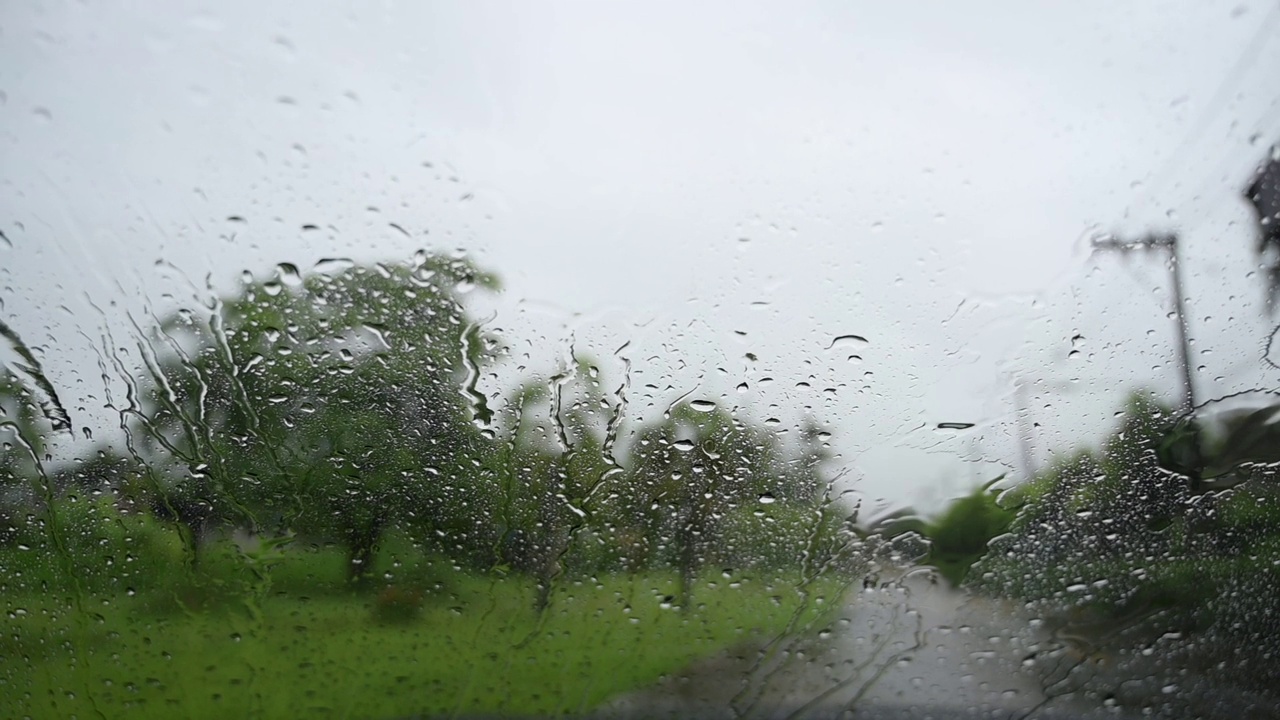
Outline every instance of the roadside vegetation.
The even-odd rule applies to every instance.
[[[499,287],[496,278],[458,257],[420,254],[409,263],[341,267],[304,276],[290,265],[202,308],[183,308],[102,345],[102,370],[124,393],[108,397],[124,435],[71,459],[54,455],[68,415],[34,357],[0,377],[0,589],[4,602],[0,695],[19,717],[377,717],[579,713],[727,648],[804,631],[832,607],[862,561],[854,513],[834,498],[824,433],[813,425],[792,440],[709,398],[687,397],[656,418],[628,414],[625,377],[609,385],[588,357],[529,376],[497,402],[476,388],[480,373],[507,358],[508,344],[471,317],[466,298]]]
[[[269,586],[247,567],[246,550],[227,540],[213,543],[200,570],[176,570],[181,553],[176,532],[152,527],[147,547],[133,547],[136,558],[161,549],[171,563],[130,574],[121,588],[108,573],[85,579],[79,604],[60,573],[32,567],[53,592],[18,594],[6,587],[7,633],[0,645],[7,659],[1,691],[13,716],[52,717],[192,717],[389,717],[497,714],[534,717],[585,712],[616,694],[654,683],[662,676],[727,647],[767,641],[797,619],[805,627],[830,606],[814,600],[839,589],[824,581],[806,597],[796,591],[799,579],[786,573],[717,573],[697,582],[698,605],[685,612],[672,604],[681,582],[675,573],[656,571],[576,579],[558,585],[543,613],[535,610],[536,583],[526,576],[459,572],[446,557],[427,558],[405,538],[391,537],[376,554],[375,573],[389,579],[370,592],[351,588],[342,579],[346,555],[335,547],[291,548],[257,560],[269,566]],[[108,527],[120,520],[105,514],[99,518],[108,549],[98,556],[126,557],[137,531],[114,534]],[[6,568],[25,564],[7,554]]]

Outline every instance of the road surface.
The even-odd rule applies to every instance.
[[[809,629],[790,641],[745,645],[694,665],[654,687],[613,701],[595,715],[600,718],[858,718],[1069,718],[1120,717],[1115,710],[1078,692],[1083,675],[1096,664],[1015,605],[951,590],[929,573],[919,572],[889,585],[851,591],[831,626]]]

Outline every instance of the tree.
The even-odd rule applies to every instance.
[[[998,479],[952,502],[940,516],[925,525],[923,532],[930,541],[930,551],[926,562],[937,567],[940,573],[954,586],[960,586],[973,563],[985,556],[991,540],[1007,531],[1016,512],[1000,506],[990,486],[1003,478]]]
[[[273,280],[248,282],[237,296],[214,302],[205,317],[184,309],[161,321],[154,336],[139,340],[146,368],[136,394],[141,400],[126,410],[133,433],[145,439],[141,451],[161,476],[159,505],[172,508],[198,544],[201,527],[211,519],[259,532],[296,534],[334,540],[348,549],[350,580],[365,579],[381,534],[395,521],[448,525],[450,513],[471,512],[465,497],[478,430],[471,421],[488,410],[464,391],[464,377],[477,373],[488,341],[464,309],[464,295],[475,287],[496,288],[496,280],[463,259],[420,253],[411,263],[350,267],[334,274],[315,273],[302,277],[293,266],[280,265]]]
[[[598,372],[588,360],[575,360],[575,364],[543,382],[525,381],[506,405],[500,442],[492,443],[487,463],[500,489],[498,554],[503,565],[532,574],[538,584],[535,605],[539,612],[547,607],[555,579],[563,573],[605,569],[617,555],[615,515],[611,511],[606,484],[621,471],[607,447],[608,427],[617,427],[620,409],[605,399]]]
[[[626,478],[632,511],[643,521],[648,552],[675,567],[680,575],[679,606],[687,609],[691,602],[692,587],[697,571],[710,560],[732,554],[723,541],[730,516],[740,511],[762,513],[777,502],[812,503],[814,483],[809,472],[788,466],[777,436],[764,428],[751,425],[706,402],[697,400],[676,405],[662,421],[641,428],[631,449],[633,467]]]

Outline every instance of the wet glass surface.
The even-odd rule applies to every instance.
[[[1276,718],[1280,617],[1280,350],[1273,304],[1280,281],[1280,6],[1265,2],[1037,7],[1014,3],[906,6],[526,3],[104,6],[73,2],[9,2],[0,11],[0,716],[11,717]]]

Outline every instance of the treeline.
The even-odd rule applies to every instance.
[[[497,279],[460,257],[420,253],[407,264],[339,265],[305,275],[283,264],[269,281],[247,278],[238,293],[198,310],[182,309],[131,336],[127,347],[103,347],[103,368],[124,386],[123,396],[108,397],[126,437],[72,463],[55,464],[43,450],[52,428],[41,411],[37,389],[6,370],[0,393],[9,440],[0,455],[0,505],[5,549],[26,548],[65,565],[93,552],[75,542],[89,506],[122,538],[158,547],[177,544],[188,567],[199,568],[210,545],[237,534],[274,547],[335,544],[345,550],[347,582],[369,586],[377,549],[390,532],[409,537],[420,550],[475,572],[524,574],[537,579],[541,606],[558,577],[667,568],[679,573],[685,606],[697,575],[709,566],[789,568],[814,575],[848,562],[855,536],[848,510],[831,499],[825,432],[806,426],[792,442],[708,398],[688,398],[657,418],[638,422],[627,414],[625,388],[603,386],[601,373],[585,359],[526,381],[496,405],[476,388],[480,375],[506,353],[504,339],[490,335],[467,311],[467,295],[497,289]],[[161,527],[180,543],[156,536]],[[146,563],[137,547],[130,562]]]
[[[1003,503],[1020,509],[1008,532],[995,541],[990,555],[973,569],[970,580],[980,586],[1027,599],[1059,599],[1124,615],[1140,609],[1162,609],[1169,618],[1184,611],[1187,628],[1213,625],[1216,615],[1236,612],[1250,603],[1245,594],[1229,601],[1213,599],[1245,578],[1280,589],[1280,570],[1274,561],[1280,548],[1280,492],[1275,461],[1280,450],[1280,433],[1267,419],[1280,411],[1280,404],[1183,418],[1140,394],[1130,398],[1118,429],[1098,451],[1080,451],[1005,494]],[[1189,474],[1188,458],[1195,458],[1195,475]]]

